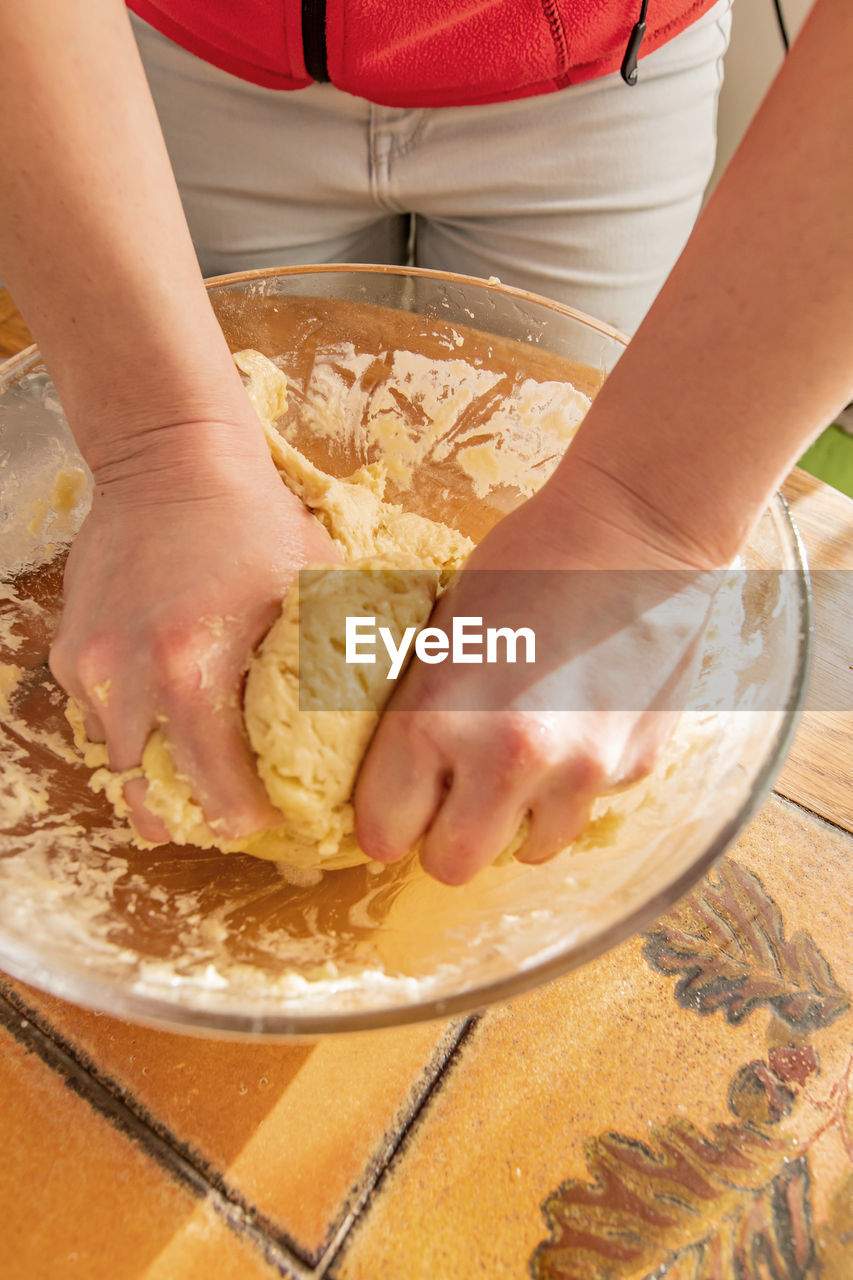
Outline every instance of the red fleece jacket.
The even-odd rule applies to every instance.
[[[546,93],[618,70],[632,29],[639,16],[640,0],[326,0],[317,34],[326,54],[328,78],[341,90],[380,104],[398,107],[429,107],[478,104]],[[291,91],[311,84],[303,53],[302,0],[128,0],[130,9],[170,39],[210,63],[238,77],[266,87]],[[641,55],[647,54],[680,32],[711,7],[715,0],[650,0]],[[322,15],[322,0],[313,0],[308,7]]]

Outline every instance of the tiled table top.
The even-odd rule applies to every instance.
[[[853,883],[853,714],[818,708],[807,713],[775,794],[711,875],[649,931],[556,983],[468,1020],[282,1045],[205,1040],[140,1028],[63,1003],[8,980],[0,981],[0,1274],[4,1280],[223,1280],[283,1276],[357,1280],[750,1280],[848,1280],[853,1274],[853,949],[849,946]],[[853,504],[802,474],[787,487],[813,565],[853,569]],[[814,705],[853,706],[853,698],[838,699],[838,681],[850,680],[853,605],[841,575],[819,578]]]

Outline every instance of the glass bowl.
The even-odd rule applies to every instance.
[[[619,796],[599,800],[589,834],[544,867],[510,864],[488,868],[462,889],[443,886],[425,876],[414,858],[389,869],[373,864],[320,875],[250,858],[169,846],[143,851],[132,846],[71,749],[62,693],[51,679],[45,660],[59,608],[64,550],[88,508],[89,480],[37,351],[32,347],[0,368],[0,463],[4,478],[0,518],[0,692],[8,703],[0,721],[0,967],[23,981],[97,1010],[174,1029],[232,1035],[293,1036],[377,1027],[471,1011],[563,974],[649,924],[705,872],[756,810],[784,759],[804,695],[809,657],[809,590],[801,544],[780,496],[765,511],[710,630],[702,679],[724,676],[716,701],[685,713],[655,775]],[[613,329],[559,304],[489,281],[405,268],[331,266],[242,273],[209,281],[211,299],[232,350],[254,346],[287,370],[292,394],[282,430],[327,469],[341,475],[384,451],[380,425],[393,412],[398,453],[403,429],[412,464],[395,472],[394,499],[478,537],[543,480],[564,450],[573,423],[619,357],[627,341]],[[504,460],[500,476],[488,484],[465,463],[466,451],[483,445]]]

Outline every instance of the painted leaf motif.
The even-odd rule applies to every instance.
[[[803,1158],[790,1163],[733,1218],[722,1223],[719,1231],[707,1240],[680,1253],[671,1264],[655,1272],[655,1280],[805,1280],[814,1273],[815,1256],[810,1211],[810,1183],[807,1163]]]
[[[662,974],[681,975],[674,991],[680,1005],[706,1015],[721,1009],[730,1024],[738,1024],[760,1005],[769,1007],[799,1033],[826,1026],[851,1007],[847,993],[836,983],[829,964],[807,931],[799,930],[786,941],[781,913],[758,877],[727,858],[718,868],[716,881],[709,880],[685,898],[648,933],[643,955]]]
[[[585,1155],[593,1182],[567,1180],[542,1206],[552,1235],[535,1252],[529,1265],[534,1280],[627,1280],[674,1262],[681,1251],[696,1246],[718,1232],[726,1221],[738,1219],[776,1176],[788,1150],[788,1143],[746,1126],[714,1126],[709,1138],[687,1121],[674,1118],[652,1132],[649,1146],[609,1132],[588,1142]]]
[[[758,1195],[741,1215],[733,1234],[732,1274],[747,1280],[763,1280],[767,1276],[777,1280],[805,1280],[812,1268],[814,1257],[809,1197],[810,1185],[808,1166],[804,1158],[791,1163]]]

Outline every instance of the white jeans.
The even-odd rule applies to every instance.
[[[202,62],[136,18],[132,19],[203,273],[209,275],[263,266],[333,262],[405,262],[414,219],[413,254],[415,265],[489,277],[558,299],[631,332],[636,328],[684,245],[697,215],[714,160],[717,102],[730,23],[730,0],[721,0],[697,23],[640,62],[639,82],[631,89],[615,75],[521,101],[460,108],[400,109],[377,106],[322,84],[289,93],[254,86]]]

